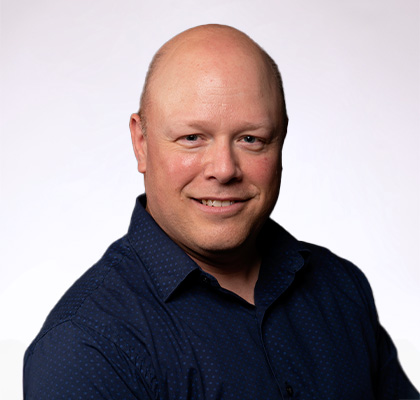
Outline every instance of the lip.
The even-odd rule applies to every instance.
[[[247,200],[247,199],[236,197],[220,197],[210,196],[208,197],[204,196],[200,196],[202,197],[194,198],[192,199],[200,202],[203,200],[211,200],[224,201],[243,202]]]

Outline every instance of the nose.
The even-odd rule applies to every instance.
[[[222,184],[226,184],[232,181],[237,181],[241,179],[242,175],[238,155],[236,154],[232,144],[227,141],[223,141],[219,143],[213,143],[207,150],[204,165],[204,175],[206,179],[214,179]]]

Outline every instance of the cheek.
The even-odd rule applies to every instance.
[[[175,187],[183,186],[200,174],[200,160],[197,154],[188,154],[180,152],[163,151],[155,162],[154,169],[154,174],[163,178],[161,180],[164,185]]]
[[[182,154],[177,156],[175,161],[176,165],[179,165],[179,168],[184,170],[193,169],[199,168],[200,164],[199,158],[197,154]]]
[[[257,158],[251,162],[246,163],[247,172],[247,176],[249,176],[253,182],[259,186],[264,187],[268,186],[273,188],[273,183],[279,181],[281,168],[277,157],[272,157],[264,156],[266,157]]]

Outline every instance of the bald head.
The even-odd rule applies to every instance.
[[[189,69],[200,73],[200,77],[204,79],[213,79],[211,73],[219,69],[229,78],[229,73],[239,75],[247,69],[255,69],[254,73],[261,81],[262,87],[272,87],[275,91],[278,111],[281,123],[279,127],[284,138],[286,133],[288,120],[287,116],[281,77],[277,65],[267,53],[256,43],[241,31],[225,25],[203,25],[186,30],[168,41],[160,48],[153,58],[148,70],[141,98],[139,113],[144,133],[146,133],[149,110],[153,104],[156,87],[160,85],[165,79],[171,91],[177,91],[177,83],[181,74]],[[172,79],[169,83],[168,75]],[[223,80],[219,84],[224,85]]]

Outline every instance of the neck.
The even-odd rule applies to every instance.
[[[261,261],[260,257],[256,251],[248,252],[239,255],[214,259],[198,257],[189,255],[203,270],[216,278],[220,286],[236,294],[251,304],[254,304],[254,291],[256,283],[258,279]]]

